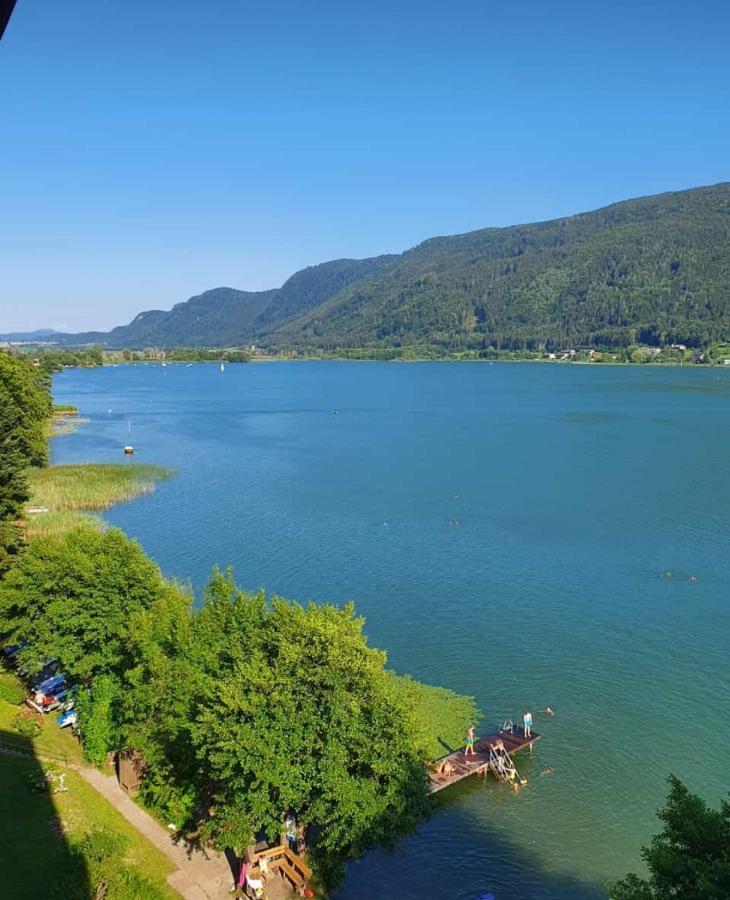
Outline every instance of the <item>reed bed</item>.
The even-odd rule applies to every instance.
[[[48,438],[69,434],[76,430],[81,424],[85,424],[89,420],[79,416],[79,409],[71,405],[59,405],[53,407],[52,414],[46,426],[46,433]]]
[[[83,526],[90,527],[100,530],[104,529],[104,523],[100,516],[91,512],[67,511],[51,511],[27,516],[24,533],[26,539],[53,537],[57,539],[75,528]]]
[[[30,474],[31,489],[30,507],[46,507],[48,512],[29,516],[33,528],[42,527],[41,519],[51,514],[104,510],[117,503],[130,501],[138,496],[152,492],[157,482],[168,479],[173,474],[169,469],[147,464],[122,463],[118,464],[94,464],[62,465],[33,470]]]

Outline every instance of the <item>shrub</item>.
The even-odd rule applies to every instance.
[[[12,718],[11,723],[13,729],[23,736],[30,738],[34,738],[41,734],[43,727],[42,723],[35,714],[28,710],[23,709],[18,711]]]

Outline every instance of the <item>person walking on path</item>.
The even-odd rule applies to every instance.
[[[527,711],[524,713],[523,720],[524,732],[526,737],[531,737],[532,717],[531,712]]]
[[[475,755],[474,744],[474,728],[470,726],[467,731],[465,744],[465,748],[464,755],[467,756],[470,754]]]

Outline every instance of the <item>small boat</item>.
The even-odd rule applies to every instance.
[[[134,452],[134,448],[131,444],[127,444],[129,445],[124,446],[123,451],[125,455],[132,455]],[[131,438],[131,419],[128,419],[128,434]]]
[[[223,372],[225,371],[224,364],[224,363],[222,360],[220,366],[220,371]]]

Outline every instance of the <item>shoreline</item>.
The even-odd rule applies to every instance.
[[[585,360],[559,360],[523,358],[517,359],[500,359],[445,357],[423,357],[380,359],[361,357],[323,356],[304,356],[289,358],[274,356],[255,357],[245,363],[226,361],[233,366],[256,364],[285,363],[317,363],[328,362],[361,363],[410,364],[418,363],[483,364],[519,364],[546,365],[566,367],[573,366],[604,368],[678,368],[706,370],[715,369],[730,371],[730,365],[716,363],[712,364],[683,361],[648,362],[613,361],[609,362]],[[219,361],[197,361],[132,360],[120,362],[107,362],[95,368],[105,368],[144,366],[151,367],[185,367],[219,365]],[[88,366],[78,366],[68,365],[63,370],[77,370],[93,368]],[[78,425],[83,424],[88,421],[80,417],[72,430]],[[68,414],[65,418],[74,419],[74,415]]]

